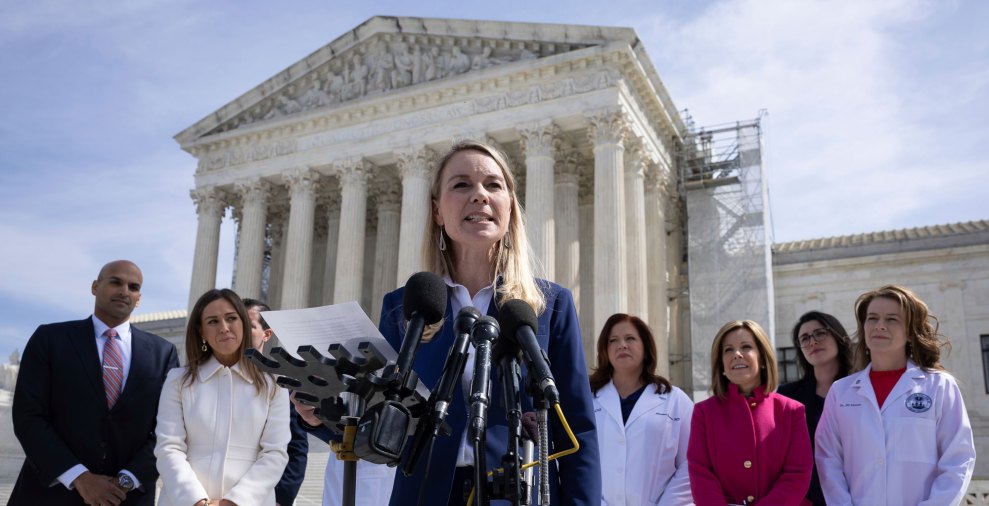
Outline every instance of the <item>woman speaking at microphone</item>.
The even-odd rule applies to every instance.
[[[497,317],[500,301],[519,299],[529,304],[538,316],[537,340],[548,356],[560,394],[560,404],[580,445],[580,451],[557,460],[559,466],[551,465],[551,496],[553,505],[600,505],[600,468],[591,399],[575,307],[569,291],[550,282],[536,278],[513,178],[504,155],[496,148],[477,141],[466,140],[456,143],[439,161],[431,186],[431,219],[427,225],[423,253],[425,269],[443,277],[448,287],[448,301],[444,321],[427,329],[413,366],[423,383],[434,389],[441,375],[448,352],[454,340],[453,320],[462,307],[473,306],[482,313]],[[474,456],[470,442],[465,439],[474,351],[455,390],[446,420],[453,433],[436,438],[427,477],[425,465],[418,465],[412,477],[397,473],[391,501],[392,506],[416,505],[422,487],[426,487],[423,505],[463,505],[472,486]],[[500,384],[493,371],[491,400],[487,418],[486,459],[489,468],[498,467],[507,445],[507,423]],[[406,324],[402,310],[403,288],[385,295],[380,323],[382,333],[397,350],[404,338]],[[573,447],[558,419],[550,413],[550,453]],[[523,409],[528,410],[528,397],[523,395]]]

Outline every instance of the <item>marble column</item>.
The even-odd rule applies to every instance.
[[[579,271],[580,263],[580,236],[579,203],[578,199],[579,189],[578,156],[574,151],[565,155],[558,165],[554,183],[556,235],[555,255],[555,282],[571,290],[574,294],[575,304],[579,301],[580,287]]]
[[[546,279],[555,280],[555,235],[554,172],[555,154],[559,147],[558,128],[549,119],[518,128],[521,135],[521,145],[525,155],[526,176],[525,181],[525,207],[527,235],[534,254],[543,268]]]
[[[269,226],[268,231],[271,237],[271,253],[267,299],[268,305],[274,309],[281,309],[281,296],[284,283],[285,251],[287,220],[289,212],[286,199],[269,204],[268,219]]]
[[[627,275],[627,302],[628,312],[645,320],[650,324],[648,313],[645,206],[644,199],[644,177],[645,165],[650,161],[641,141],[636,141],[634,149],[630,150],[625,167],[625,201],[626,249]]]
[[[422,260],[422,243],[431,211],[430,184],[431,169],[436,154],[428,148],[418,148],[397,153],[398,167],[402,182],[400,237],[398,247],[398,260],[396,274],[396,286],[403,286],[411,275],[422,270],[424,266]]]
[[[202,187],[191,191],[190,195],[196,206],[198,221],[188,305],[190,311],[197,300],[208,290],[215,288],[216,282],[220,230],[222,217],[226,207],[222,193],[214,187]]]
[[[310,277],[310,287],[308,301],[308,307],[316,307],[322,305],[322,302],[325,279],[325,268],[327,252],[327,244],[328,226],[326,218],[327,213],[322,204],[318,202],[315,213],[315,221],[311,268]]]
[[[367,178],[370,171],[363,161],[356,160],[338,167],[342,196],[335,280],[334,281],[334,303],[353,301],[361,302],[367,203]]]
[[[600,329],[608,317],[615,313],[627,311],[627,267],[625,253],[626,237],[625,222],[624,155],[624,138],[627,128],[625,119],[619,110],[607,110],[590,115],[589,139],[593,146],[594,158],[594,245],[594,290],[595,294],[593,328]]]
[[[649,253],[647,257],[648,305],[648,321],[656,338],[657,352],[657,373],[669,379],[669,337],[667,258],[667,236],[665,212],[666,196],[663,190],[663,177],[660,173],[661,169],[657,164],[652,164],[646,173],[645,188],[645,212],[647,236],[646,248]]]
[[[373,286],[370,318],[377,323],[380,315],[384,295],[398,287],[397,278],[399,239],[400,233],[400,197],[397,185],[393,186],[389,185],[380,190],[376,195],[377,213],[377,231],[375,245],[375,252]]]
[[[334,295],[336,273],[338,242],[341,210],[340,207],[340,196],[338,192],[333,192],[327,199],[327,226],[326,249],[322,298],[322,304],[326,305],[334,303],[333,295]]]
[[[270,184],[259,178],[235,184],[235,189],[241,200],[241,216],[238,240],[238,247],[234,290],[243,298],[251,298],[258,299],[261,295],[261,279],[265,246],[264,239],[267,210],[267,202],[271,191]]]
[[[589,173],[580,175],[579,204],[579,223],[583,225],[580,229],[579,246],[579,298],[575,293],[575,305],[579,311],[578,315],[585,355],[588,365],[593,366],[596,362],[596,335],[601,330],[594,327],[594,202],[593,175]]]
[[[285,248],[285,260],[280,309],[297,309],[307,307],[312,260],[316,189],[318,184],[318,175],[308,170],[298,170],[284,175],[289,187],[290,201],[289,220]]]

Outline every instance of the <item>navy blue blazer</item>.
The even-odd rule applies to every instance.
[[[290,428],[292,436],[287,449],[289,460],[284,472],[275,489],[276,502],[281,505],[293,505],[305,476],[309,446],[307,433],[301,425],[301,420],[293,407],[290,403]]]
[[[130,372],[123,390],[112,410],[107,408],[101,367],[92,318],[39,326],[25,347],[15,388],[12,411],[14,431],[27,457],[10,496],[9,505],[83,505],[83,500],[77,491],[68,489],[56,481],[57,477],[77,464],[84,464],[92,473],[115,476],[122,468],[132,472],[142,484],[142,489],[129,492],[124,505],[153,505],[157,473],[153,452],[155,444],[154,432],[160,394],[167,371],[179,365],[175,346],[161,337],[131,327],[132,347]]]
[[[601,500],[601,473],[592,396],[589,386],[576,310],[569,290],[548,281],[537,280],[546,298],[547,307],[538,319],[537,339],[551,361],[551,367],[561,395],[560,404],[570,426],[580,444],[580,452],[558,459],[559,469],[551,461],[551,496],[553,505],[599,505]],[[469,407],[466,403],[461,381],[456,381],[456,387],[446,420],[452,428],[451,435],[438,437],[435,442],[429,477],[425,476],[425,455],[411,478],[397,472],[390,504],[394,506],[416,505],[420,485],[428,483],[424,504],[433,505],[448,504],[460,441],[466,425]],[[438,382],[449,350],[454,340],[452,311],[449,299],[442,329],[428,342],[420,346],[413,367],[423,382],[432,390]],[[500,467],[500,461],[507,447],[508,431],[506,414],[502,404],[502,390],[496,366],[492,371],[492,396],[488,416],[486,464],[491,468]],[[404,287],[385,295],[379,328],[395,349],[399,349],[405,333],[402,306]],[[553,410],[549,413],[551,454],[573,447]],[[531,400],[523,395],[523,410],[532,411]],[[492,303],[487,314],[497,317],[497,305]]]

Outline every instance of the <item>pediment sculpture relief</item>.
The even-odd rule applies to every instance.
[[[405,87],[487,68],[493,66],[572,50],[583,46],[568,44],[550,44],[495,41],[485,41],[479,46],[455,39],[441,44],[433,37],[430,44],[417,42],[423,37],[410,36],[406,37],[380,36],[333,59],[309,74],[287,85],[277,93],[261,101],[220,126],[211,133],[227,131],[259,121],[283,117]]]

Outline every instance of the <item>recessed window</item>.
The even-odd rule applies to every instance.
[[[799,366],[796,355],[798,351],[795,347],[787,347],[785,348],[777,348],[778,367],[779,379],[779,384],[783,384],[799,380]],[[985,357],[986,352],[983,353]]]

